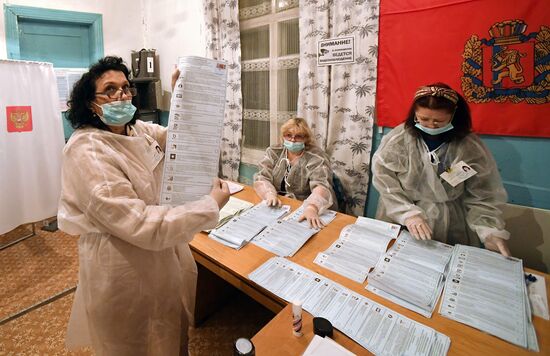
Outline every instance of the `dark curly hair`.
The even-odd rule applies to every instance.
[[[74,85],[71,92],[69,101],[67,103],[69,108],[67,112],[67,118],[73,128],[76,129],[90,126],[100,129],[110,131],[110,129],[91,108],[91,102],[96,98],[96,80],[102,76],[106,72],[110,70],[123,72],[127,80],[129,80],[129,71],[121,57],[108,56],[101,59],[90,67],[88,72],[85,73]],[[132,120],[127,125],[133,125],[138,117],[137,110]]]
[[[468,105],[463,97],[457,92],[458,97],[458,101],[456,105],[446,98],[438,96],[425,96],[419,98],[412,103],[405,121],[405,126],[413,135],[422,136],[419,130],[415,128],[415,113],[417,108],[420,107],[437,110],[442,110],[454,114],[452,121],[454,129],[443,134],[440,134],[450,141],[453,140],[459,140],[465,137],[471,132],[472,124],[470,110]],[[449,89],[453,89],[446,84],[438,82],[436,83],[425,85],[431,87],[440,87]]]

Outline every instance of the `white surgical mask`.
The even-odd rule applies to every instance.
[[[436,128],[430,128],[423,126],[419,123],[415,123],[415,127],[426,133],[430,135],[438,135],[442,133],[447,132],[453,129],[454,127],[450,121],[448,124],[442,127]]]
[[[304,142],[292,142],[285,139],[283,141],[284,147],[285,147],[290,151],[294,153],[304,150],[305,146]]]
[[[131,100],[126,100],[122,101],[116,101],[99,105],[94,102],[94,104],[102,109],[103,115],[98,115],[101,120],[108,126],[123,126],[127,123],[131,121],[137,108],[133,106]]]

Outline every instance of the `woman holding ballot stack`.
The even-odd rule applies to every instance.
[[[271,206],[278,206],[282,202],[278,199],[278,194],[304,201],[305,210],[300,220],[307,220],[312,227],[321,228],[323,225],[319,217],[322,212],[329,208],[335,208],[336,201],[332,185],[332,179],[333,173],[327,156],[315,143],[310,130],[304,119],[294,117],[282,125],[281,130],[282,145],[273,146],[268,148],[264,157],[259,164],[259,171],[254,178],[254,188],[257,194]]]
[[[105,57],[91,67],[74,86],[69,103],[68,118],[75,130],[63,151],[62,188],[58,213],[59,229],[73,235],[79,235],[79,279],[67,333],[67,345],[71,348],[91,345],[97,355],[168,355],[187,354],[187,329],[194,307],[194,296],[196,288],[196,265],[188,245],[198,231],[214,227],[218,220],[219,209],[229,200],[229,189],[216,178],[210,194],[197,201],[174,207],[159,205],[159,199],[167,131],[164,127],[136,120],[136,110],[131,101],[136,92],[129,82],[129,71],[120,57]]]
[[[488,249],[510,256],[506,241],[510,234],[506,231],[500,208],[506,201],[507,196],[492,155],[476,134],[471,132],[471,119],[469,107],[462,96],[445,84],[438,83],[420,87],[416,92],[406,120],[385,136],[373,158],[373,184],[380,194],[377,218],[406,226],[412,236],[418,239],[435,239],[446,243],[479,246],[481,242]]]

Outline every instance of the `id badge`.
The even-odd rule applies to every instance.
[[[147,150],[149,158],[149,160],[151,163],[151,170],[154,170],[162,160],[164,157],[164,152],[158,143],[158,142],[148,135],[145,135],[146,138],[148,142],[148,146]]]
[[[468,179],[478,173],[470,166],[463,161],[460,161],[452,166],[446,171],[441,174],[440,177],[450,184],[453,188],[454,187]]]

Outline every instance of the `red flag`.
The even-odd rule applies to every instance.
[[[472,111],[474,130],[479,133],[501,135],[550,137],[550,9],[546,0],[525,0],[521,1],[505,0],[466,1],[452,0],[382,0],[380,10],[379,50],[377,96],[377,114],[379,126],[395,126],[404,120],[416,89],[420,86],[435,82],[447,83],[465,97]]]
[[[21,132],[32,131],[33,128],[32,123],[32,115],[31,106],[6,106],[7,128],[7,132]]]

